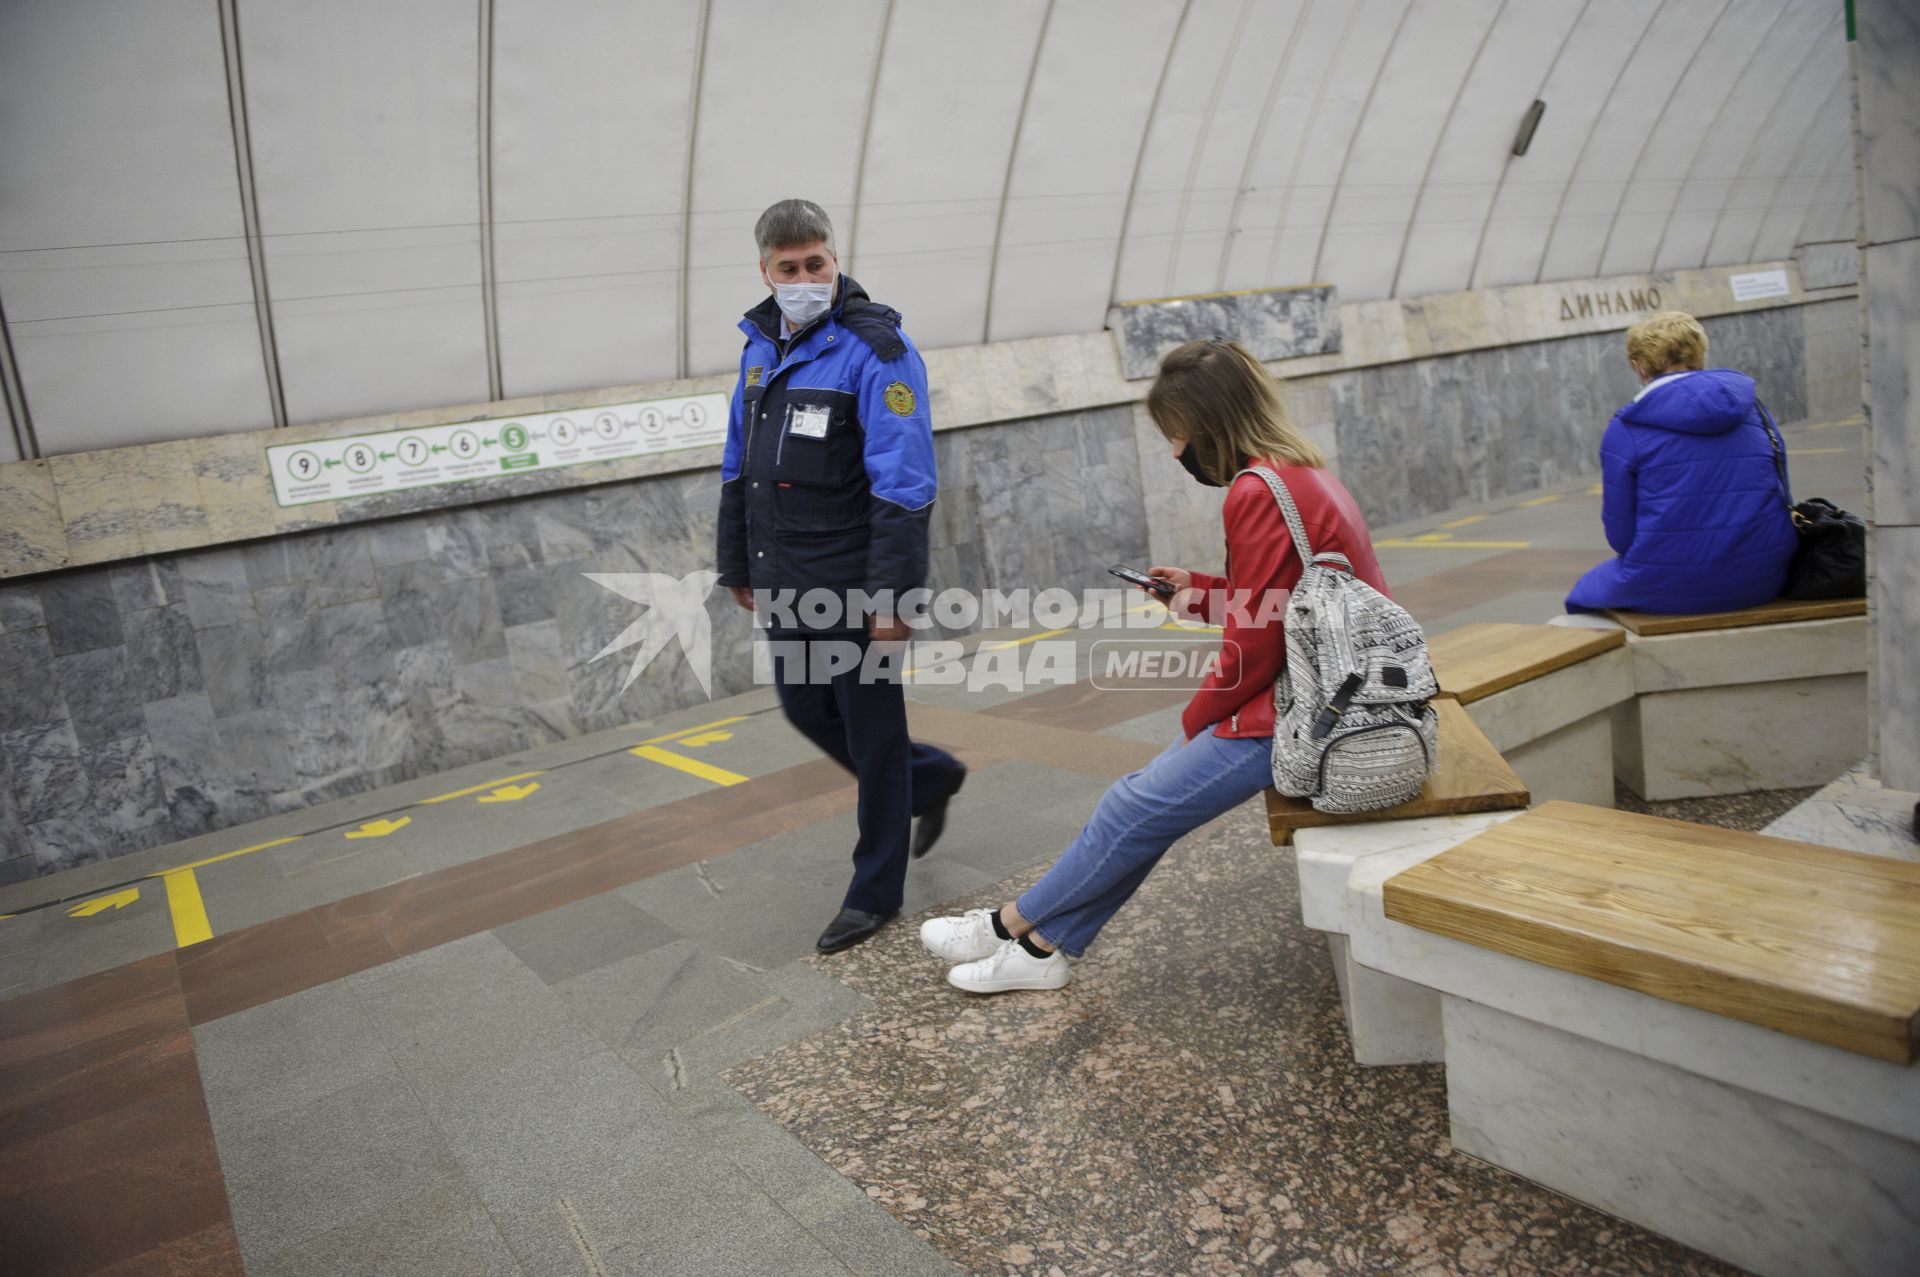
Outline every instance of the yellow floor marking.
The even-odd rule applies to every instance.
[[[1175,620],[1169,620],[1157,628],[1161,630],[1175,630],[1192,633],[1224,633],[1224,628],[1220,626],[1183,624]]]
[[[1532,508],[1555,502],[1562,499],[1562,494],[1551,494],[1544,496],[1519,502],[1516,508]]]
[[[1856,415],[1850,417],[1828,422],[1816,424],[1808,428],[1815,430],[1824,430],[1838,427],[1853,426],[1861,426],[1865,424],[1864,416]]]
[[[1604,494],[1604,485],[1600,483],[1592,484],[1586,491],[1586,494],[1590,496],[1599,496]]]
[[[1420,542],[1431,543],[1445,542],[1453,540],[1452,533],[1442,531],[1415,535],[1409,539]]]
[[[1072,632],[1072,627],[1068,627],[1040,632],[1014,640],[1001,641],[984,645],[981,650],[1002,650],[1016,647],[1044,639]]]
[[[1830,448],[1791,450],[1786,454],[1790,457],[1847,454],[1859,455],[1860,451],[1858,448]]]
[[[188,871],[262,850],[290,843],[298,840],[298,836],[289,836],[254,845],[173,868],[148,874],[146,877],[163,877],[169,873]]]
[[[533,771],[490,781],[458,790],[419,800],[416,805],[430,805],[489,790],[544,773],[540,771]]]
[[[1532,542],[1517,540],[1453,540],[1438,542],[1403,539],[1387,539],[1374,542],[1375,548],[1414,548],[1444,550],[1467,549],[1504,549],[1531,548]]]
[[[383,837],[411,823],[411,818],[403,816],[396,819],[382,819],[365,823],[358,829],[344,833],[347,839],[359,839],[373,837]]]
[[[1455,529],[1484,520],[1488,517],[1485,513],[1461,518],[1438,526],[1447,530]]]
[[[541,787],[538,782],[524,785],[504,786],[488,794],[481,795],[476,801],[487,804],[516,801],[539,790]]]
[[[191,870],[178,870],[163,875],[178,948],[184,948],[211,939],[213,935],[195,873]]]
[[[648,745],[671,741],[687,736],[743,721],[749,716],[741,715],[726,718],[676,731],[668,734],[650,738],[639,743],[641,745]]]
[[[77,918],[94,916],[108,909],[120,910],[140,899],[140,887],[134,886],[114,893],[93,898],[80,904],[67,912],[68,916]]]
[[[733,739],[734,733],[726,731],[711,731],[695,736],[683,737],[678,743],[688,747],[701,747],[711,743],[721,742]]]
[[[744,783],[748,777],[697,760],[684,757],[650,745],[641,745],[628,750],[631,754],[687,773],[721,786],[728,786]]]

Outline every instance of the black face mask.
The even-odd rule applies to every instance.
[[[1190,440],[1183,448],[1177,459],[1186,471],[1197,481],[1206,486],[1213,487],[1224,486],[1216,480],[1208,476],[1199,467],[1194,446]]]

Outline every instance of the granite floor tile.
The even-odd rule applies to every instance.
[[[549,985],[652,950],[679,938],[680,932],[622,898],[617,892],[595,896],[498,927],[492,933]]]
[[[330,917],[331,906],[286,917],[212,939],[179,952],[181,981],[191,1022],[197,1026],[335,980],[399,956],[379,930]]]
[[[1268,841],[1259,804],[1250,804],[1178,844],[1058,992],[976,998],[950,989],[908,922],[843,955],[808,960],[872,999],[874,1008],[722,1074],[893,1217],[967,1271],[1003,1274],[1500,1272],[1507,1273],[1727,1274],[1730,1270],[1688,1250],[1452,1153],[1440,1067],[1364,1069],[1353,1063],[1323,945],[1300,925],[1295,875]],[[1038,868],[955,904],[984,904],[1019,892]]]
[[[210,1109],[226,1124],[233,1125],[271,1116],[363,1082],[399,1076],[394,1058],[345,981],[335,981],[198,1027],[193,1033],[200,1075]]]
[[[353,975],[346,982],[368,1019],[400,1065],[416,1082],[432,1076],[454,1076],[473,1069],[498,1066],[527,1055],[590,1054],[602,1047],[587,1026],[571,1014],[567,1005],[501,941],[489,934],[478,934]]]
[[[470,1277],[521,1277],[522,1272],[482,1204],[469,1186],[450,1183],[416,1195],[401,1193],[395,1206],[344,1225],[320,1237],[248,1264],[249,1277]]]
[[[167,1242],[92,1273],[89,1277],[245,1277],[246,1270],[231,1222],[223,1220],[198,1231]]]
[[[782,999],[766,985],[764,972],[707,952],[687,940],[677,942],[579,976],[557,986],[557,992],[600,1039],[626,1056],[644,1076],[673,1078],[709,1058],[701,1055],[715,1034],[760,1017],[773,1018],[782,1007]]]
[[[959,1277],[963,1272],[922,1237],[903,1226],[886,1209],[860,1193],[857,1201],[805,1220],[808,1229],[859,1277]]]
[[[371,1079],[283,1112],[229,1123],[216,1116],[220,1159],[226,1175],[235,1228],[249,1265],[314,1241],[343,1226],[389,1210],[397,1185],[417,1191],[461,1187],[461,1174],[413,1091],[399,1078]]]

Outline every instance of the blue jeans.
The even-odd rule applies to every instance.
[[[1208,732],[1184,744],[1178,739],[1146,766],[1116,781],[1103,795],[1085,827],[1041,880],[1016,902],[1017,909],[1045,941],[1073,957],[1080,957],[1106,922],[1131,897],[1171,845],[1181,837],[1257,795],[1271,783],[1271,738],[1219,738]]]

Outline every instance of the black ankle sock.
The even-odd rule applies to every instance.
[[[991,921],[994,932],[998,939],[1005,941],[1013,939],[1011,932],[1007,929],[1002,920],[1000,911],[996,910],[991,915]]]
[[[1043,960],[1051,956],[1051,952],[1041,948],[1036,944],[1030,935],[1020,937],[1019,942],[1022,949],[1036,958]]]

